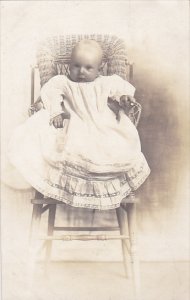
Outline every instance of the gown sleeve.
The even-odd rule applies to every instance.
[[[123,95],[128,95],[133,97],[135,93],[135,87],[127,81],[121,78],[120,76],[116,75],[112,75],[111,77],[111,81],[110,92],[109,97],[114,98],[115,98],[115,100],[119,101],[120,97]]]
[[[64,75],[58,75],[54,77],[53,77],[46,83],[44,85],[41,90],[40,96],[44,104],[45,109],[46,109],[49,111],[50,115],[50,119],[51,119],[60,114],[63,112],[62,107],[64,92],[65,80]]]

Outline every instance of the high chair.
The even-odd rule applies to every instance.
[[[35,198],[31,200],[33,208],[31,227],[31,239],[39,238],[39,225],[41,217],[44,212],[48,211],[47,236],[41,237],[40,238],[45,241],[46,255],[46,261],[50,260],[52,245],[52,240],[61,240],[65,241],[78,240],[86,241],[93,240],[121,240],[122,247],[124,268],[127,276],[130,276],[131,270],[136,293],[136,300],[139,297],[140,291],[139,264],[137,255],[136,232],[136,206],[137,200],[132,193],[122,201],[121,206],[115,209],[118,223],[118,227],[91,227],[59,227],[55,226],[55,218],[57,205],[67,205],[62,202],[54,199],[46,198],[36,190]],[[93,39],[100,43],[103,49],[104,55],[102,70],[101,71],[103,75],[108,75],[117,74],[127,80],[132,81],[133,77],[133,64],[129,63],[124,42],[115,36],[105,35],[68,35],[64,36],[57,36],[51,37],[41,43],[37,52],[37,66],[32,67],[31,80],[31,104],[34,104],[35,74],[37,67],[39,70],[41,87],[45,83],[52,77],[58,74],[67,74],[70,55],[73,47],[77,42],[83,39]],[[129,116],[132,121],[137,127],[141,112],[141,104],[135,103],[129,111]],[[114,233],[113,235],[99,234],[81,234],[86,231],[90,231],[94,232],[103,231],[119,231],[120,234]],[[61,231],[65,232],[70,231],[79,232],[79,234],[70,234],[54,235],[54,231]]]

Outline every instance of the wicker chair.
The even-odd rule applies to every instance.
[[[120,239],[122,243],[123,259],[126,275],[127,277],[132,273],[137,298],[138,298],[140,285],[139,274],[139,266],[136,249],[136,205],[137,201],[133,193],[123,200],[120,207],[116,209],[116,213],[119,227],[55,227],[56,208],[58,204],[67,205],[62,202],[54,199],[46,198],[36,191],[35,198],[30,201],[33,205],[33,210],[31,226],[31,241],[39,237],[39,225],[42,214],[48,210],[48,215],[47,236],[39,238],[45,241],[46,255],[46,263],[50,260],[52,245],[52,240],[65,240],[63,241],[78,240],[88,241],[91,240],[108,240]],[[58,74],[67,74],[69,59],[73,46],[79,41],[83,39],[93,39],[99,42],[103,49],[104,55],[102,73],[104,75],[118,74],[124,79],[132,81],[133,77],[133,64],[128,62],[125,45],[123,41],[114,36],[106,35],[68,35],[64,36],[58,36],[50,37],[40,44],[37,53],[37,66],[32,67],[31,80],[31,104],[34,104],[34,98],[35,68],[39,69],[41,87],[45,83],[52,77]],[[54,235],[54,231],[61,231],[65,232],[70,231],[78,232],[93,231],[119,231],[120,234],[107,235],[83,234],[73,235],[69,234],[58,235]],[[136,127],[140,118],[141,108],[140,103],[135,103],[129,112],[129,116]]]

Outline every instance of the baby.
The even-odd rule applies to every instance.
[[[76,207],[83,207],[97,209],[109,209],[118,207],[123,199],[142,184],[151,171],[142,153],[138,133],[134,125],[127,116],[128,108],[135,101],[134,96],[135,88],[128,82],[116,75],[104,76],[99,75],[103,54],[100,45],[93,40],[82,40],[73,48],[68,77],[64,75],[58,75],[50,79],[41,89],[41,97],[44,109],[40,110],[17,129],[12,140],[10,150],[10,157],[12,162],[20,171],[33,187],[46,196],[59,200]],[[116,109],[112,107],[113,102],[118,103]],[[39,102],[33,106],[38,111]]]
[[[76,45],[72,52],[71,61],[69,70],[70,70],[69,78],[73,81],[78,82],[89,82],[93,81],[98,77],[101,67],[103,55],[103,52],[99,44],[93,40],[83,40]],[[123,110],[127,115],[132,105],[136,100],[132,96],[128,95],[123,95],[120,99],[119,103],[113,99],[109,97],[108,100],[108,105],[110,109],[114,112],[118,121],[120,120],[120,111]],[[69,116],[63,113],[53,118],[52,123],[56,128],[63,128],[63,120]],[[39,97],[37,101],[31,106],[30,111],[30,116],[34,111],[36,112],[44,107],[40,97]]]

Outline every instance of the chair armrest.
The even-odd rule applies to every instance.
[[[136,102],[133,102],[133,106],[132,104],[131,108],[128,113],[128,116],[135,126],[137,127],[140,119],[142,109],[142,105],[141,107],[140,103]]]

